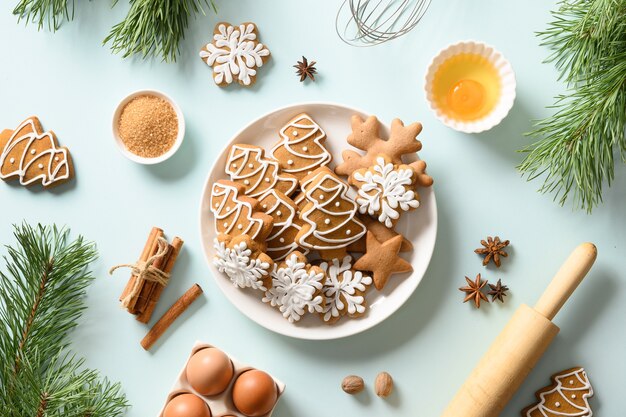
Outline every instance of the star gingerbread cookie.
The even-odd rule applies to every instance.
[[[67,148],[59,146],[56,136],[52,131],[44,131],[38,118],[33,116],[25,120],[14,130],[5,130],[0,133],[0,179],[7,181],[13,179],[18,179],[21,185],[28,186],[39,183],[45,188],[50,188],[68,181],[73,178],[74,172],[71,155]]]

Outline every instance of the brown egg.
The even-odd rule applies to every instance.
[[[277,388],[274,381],[267,373],[257,370],[250,370],[241,374],[236,380],[234,384],[232,396],[233,402],[236,408],[242,413],[250,417],[257,417],[265,415],[272,410],[277,400]]]
[[[220,394],[227,388],[233,376],[233,366],[228,356],[223,352],[215,348],[208,348],[197,351],[190,359],[186,368],[186,376],[192,388],[202,395],[208,396]]]
[[[204,401],[199,397],[193,394],[187,393],[178,395],[170,400],[166,406],[163,413],[163,417],[211,417],[211,411]]]

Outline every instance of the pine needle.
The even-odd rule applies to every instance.
[[[569,90],[556,98],[554,115],[536,123],[535,129],[528,134],[538,141],[521,151],[529,153],[518,168],[530,180],[542,177],[544,182],[539,191],[545,193],[553,193],[556,200],[562,205],[572,196],[575,206],[590,211],[602,202],[602,190],[605,182],[610,186],[614,178],[614,154],[620,153],[622,162],[626,162],[626,0],[566,0],[559,3],[559,9],[553,13],[554,20],[545,32],[539,33],[544,45],[553,50],[547,62],[554,62]]]
[[[184,33],[188,25],[190,16],[200,13],[204,14],[203,3],[216,11],[213,0],[131,0],[131,7],[125,19],[113,27],[109,35],[105,38],[104,43],[111,43],[111,48],[114,53],[122,53],[124,58],[139,54],[144,59],[151,56],[159,56],[166,62],[175,61],[179,51],[179,43],[184,37]]]
[[[18,16],[18,20],[24,19],[27,24],[30,22],[37,24],[39,30],[46,26],[51,30],[56,31],[64,20],[72,20],[74,17],[74,0],[20,0],[14,9],[13,14]]]
[[[94,278],[86,268],[97,256],[95,245],[83,241],[82,236],[70,242],[68,230],[41,226],[34,227],[24,224],[15,228],[14,234],[18,245],[7,247],[6,272],[0,272],[0,410],[0,415],[9,417],[34,416],[75,416],[114,417],[122,415],[127,404],[118,384],[113,384],[103,378],[96,371],[83,368],[83,359],[77,359],[69,350],[68,332],[74,328],[85,307],[83,300],[86,288]]]

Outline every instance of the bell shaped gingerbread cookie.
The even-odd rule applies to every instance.
[[[39,119],[33,116],[25,120],[14,130],[5,130],[0,133],[0,179],[5,180],[18,179],[21,185],[27,186],[39,183],[46,188],[57,186],[73,178],[73,168],[71,156],[67,148],[59,146],[55,134],[51,131],[44,132]]]

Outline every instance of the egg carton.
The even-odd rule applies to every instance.
[[[204,396],[195,391],[188,381],[186,374],[186,367],[191,357],[198,351],[205,348],[215,348],[221,350],[220,348],[203,342],[196,341],[184,365],[179,374],[177,379],[168,395],[165,403],[157,416],[162,417],[166,406],[172,398],[180,394],[189,393],[196,395],[200,398],[207,404],[211,411],[212,417],[223,417],[227,416],[242,417],[248,417],[238,411],[233,402],[232,398],[232,394],[234,383],[239,375],[249,370],[258,369],[239,361],[226,352],[222,350],[230,359],[233,365],[234,371],[233,376],[225,391],[217,395],[211,396]],[[277,389],[277,399],[273,409],[259,417],[271,417],[272,414],[285,389],[285,384],[268,373],[276,385]]]

